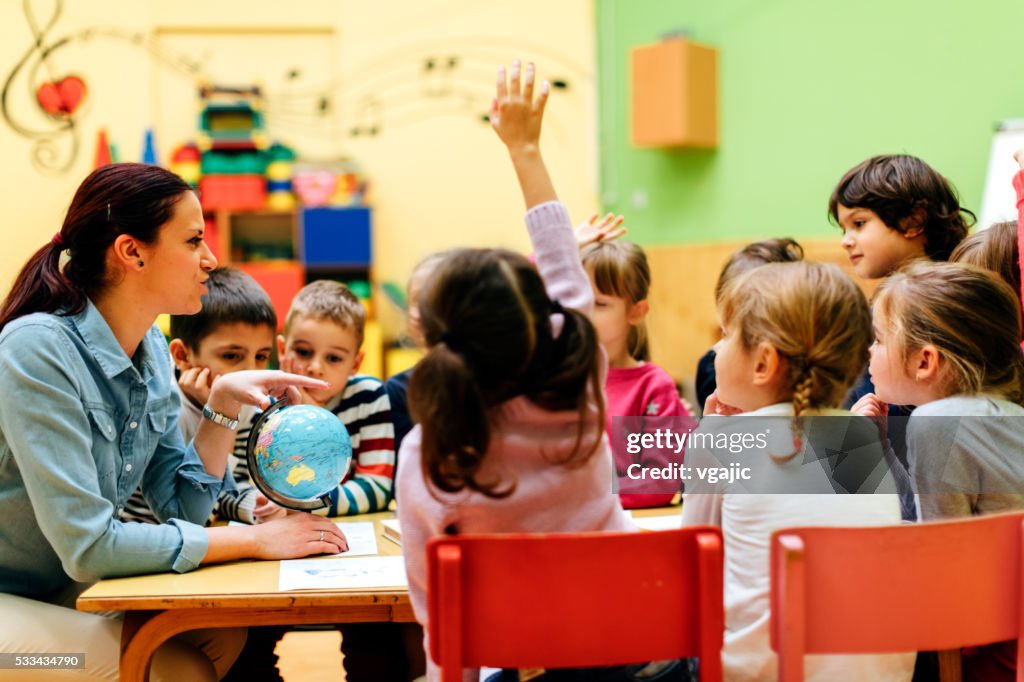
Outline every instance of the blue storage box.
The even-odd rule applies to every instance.
[[[371,262],[371,226],[370,209],[365,207],[301,208],[299,218],[301,251],[300,257],[306,268],[330,268],[369,267]]]

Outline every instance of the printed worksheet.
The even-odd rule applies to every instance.
[[[339,556],[370,556],[379,554],[373,522],[337,522],[336,524],[343,533],[348,541],[349,549]],[[232,520],[227,524],[231,526],[242,526],[247,524]]]
[[[370,556],[379,554],[373,522],[337,522],[336,524],[345,536],[348,542],[349,550],[338,556],[346,557],[359,556]]]
[[[408,587],[403,557],[398,556],[376,556],[356,558],[285,560],[280,562],[279,591],[311,589],[334,590],[366,590],[391,588],[399,589]]]

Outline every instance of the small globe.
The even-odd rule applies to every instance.
[[[310,405],[290,405],[280,400],[262,414],[253,426],[247,444],[247,458],[250,475],[258,489],[272,501],[287,508],[306,511],[329,506],[329,493],[338,487],[348,471],[352,456],[350,437],[345,427],[336,415],[323,408]]]

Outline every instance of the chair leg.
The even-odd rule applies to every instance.
[[[940,682],[962,682],[962,677],[961,654],[959,649],[937,651]]]

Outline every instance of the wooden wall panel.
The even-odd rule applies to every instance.
[[[652,287],[649,299],[651,307],[648,324],[651,343],[652,359],[683,385],[687,395],[692,390],[698,359],[718,340],[718,327],[714,303],[714,289],[720,270],[732,252],[749,242],[741,241],[706,244],[680,245],[645,248],[652,271]],[[801,241],[807,260],[835,263],[852,276],[848,262],[837,239]],[[878,283],[854,277],[869,296]]]

